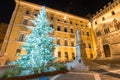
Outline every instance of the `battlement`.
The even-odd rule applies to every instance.
[[[93,19],[95,19],[103,15],[112,9],[120,4],[120,0],[113,0],[113,2],[110,2],[98,11],[93,15]]]

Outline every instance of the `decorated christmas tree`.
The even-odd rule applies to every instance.
[[[47,66],[45,65],[50,61],[54,59],[53,55],[54,47],[55,49],[55,44],[53,44],[53,42],[54,38],[51,35],[51,34],[53,30],[50,26],[50,22],[47,19],[45,7],[42,7],[41,11],[40,12],[34,20],[31,20],[34,26],[27,26],[27,29],[28,27],[31,31],[32,32],[28,35],[26,35],[25,39],[25,43],[20,47],[23,49],[27,52],[27,55],[20,55],[21,58],[14,62],[12,62],[12,64],[17,65],[22,68],[27,69],[31,68],[29,69],[39,68],[43,66]]]

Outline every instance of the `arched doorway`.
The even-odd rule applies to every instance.
[[[105,45],[103,46],[105,57],[111,57],[110,49],[109,45]]]

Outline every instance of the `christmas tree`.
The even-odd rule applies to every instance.
[[[11,63],[15,65],[17,64],[20,67],[26,69],[31,68],[29,69],[39,68],[46,65],[48,62],[54,59],[53,55],[53,51],[55,47],[55,43],[54,45],[53,42],[54,38],[51,35],[51,34],[53,30],[50,26],[50,22],[47,19],[45,7],[42,7],[41,11],[40,12],[34,20],[31,20],[34,26],[27,26],[27,29],[28,27],[31,31],[31,33],[25,37],[25,43],[20,47],[23,49],[27,52],[27,55],[21,55],[20,54],[21,58],[14,62]]]

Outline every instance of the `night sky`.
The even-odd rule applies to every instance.
[[[112,2],[114,0],[25,0],[28,1],[42,5],[44,5],[48,7],[62,11],[76,15],[83,17],[87,17],[88,14],[92,14],[91,15],[93,14],[101,8],[103,8],[104,5],[107,5],[108,2]],[[9,22],[10,19],[15,6],[15,4],[14,0],[0,0],[0,22],[10,23]]]

